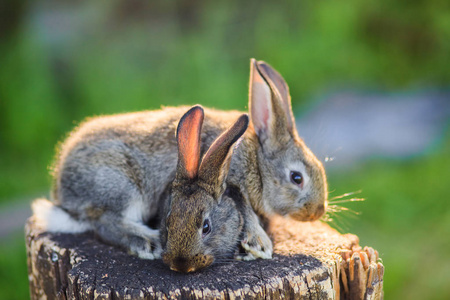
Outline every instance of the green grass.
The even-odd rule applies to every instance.
[[[360,236],[361,245],[371,246],[378,250],[385,266],[384,288],[387,299],[450,299],[450,287],[447,282],[450,277],[450,240],[450,214],[448,202],[448,180],[450,176],[450,138],[444,146],[430,155],[403,161],[376,160],[360,165],[353,171],[329,175],[330,189],[334,191],[331,196],[362,189],[362,193],[358,195],[367,199],[363,202],[355,202],[342,205],[362,214],[355,217],[350,213],[343,213],[335,219],[337,227]]]
[[[6,202],[9,198],[48,188],[50,181],[45,168],[51,163],[55,144],[77,123],[87,116],[156,108],[161,105],[200,104],[225,109],[245,109],[247,104],[248,65],[250,56],[266,60],[279,70],[289,84],[295,107],[305,105],[313,96],[329,89],[352,86],[394,90],[410,88],[446,87],[450,81],[448,54],[450,50],[450,8],[440,0],[405,2],[351,0],[347,2],[313,1],[287,1],[280,4],[257,1],[242,2],[237,0],[220,3],[197,2],[197,16],[192,23],[187,23],[176,17],[179,8],[175,2],[156,4],[150,7],[143,5],[142,13],[152,16],[143,19],[132,16],[122,19],[117,17],[117,3],[104,4],[89,2],[80,18],[86,17],[83,34],[72,36],[73,32],[67,29],[67,38],[49,42],[53,37],[46,36],[50,29],[41,24],[39,28],[25,14],[21,27],[9,38],[0,41],[0,202]]]
[[[52,163],[55,146],[75,125],[87,116],[157,108],[161,105],[199,104],[225,109],[247,109],[248,64],[250,56],[265,60],[279,70],[289,84],[294,105],[297,109],[327,90],[352,87],[358,89],[380,89],[384,92],[448,87],[450,76],[448,54],[450,50],[450,6],[442,0],[419,1],[353,0],[345,1],[301,1],[293,0],[282,2],[232,0],[225,2],[211,2],[194,1],[195,20],[191,23],[180,20],[179,2],[165,2],[143,5],[135,16],[117,8],[119,2],[86,2],[85,6],[72,7],[83,19],[82,30],[74,36],[70,26],[61,26],[62,41],[46,35],[49,31],[32,18],[32,10],[23,15],[19,26],[13,34],[0,38],[0,203],[5,204],[18,197],[49,189],[51,181],[46,167]],[[450,148],[447,142],[442,149],[426,155],[402,161],[375,160],[362,164],[356,169],[330,175],[330,187],[336,195],[361,189],[365,202],[347,204],[362,214],[356,218],[342,214],[339,226],[359,235],[363,245],[370,245],[379,250],[386,266],[385,289],[387,299],[450,299],[449,287],[446,283],[450,277],[449,248],[450,219],[446,189],[450,167],[448,155]],[[22,237],[2,241],[0,252],[0,299],[27,299],[27,289],[24,246]],[[50,14],[47,7],[39,7]]]
[[[16,300],[29,299],[29,293],[26,257],[25,241],[23,234],[17,234],[5,240],[0,241],[0,299]]]
[[[448,154],[450,150],[450,138],[446,144],[432,153],[409,160],[399,161],[374,160],[364,163],[349,171],[329,174],[330,189],[334,190],[331,196],[362,189],[360,196],[367,198],[364,202],[349,203],[342,205],[362,213],[357,216],[347,213],[340,214],[335,223],[342,232],[349,232],[359,235],[362,246],[371,246],[378,250],[385,266],[384,286],[386,299],[448,299],[450,295],[450,287],[447,282],[450,277],[450,243],[448,238],[450,234],[450,212],[448,208],[448,178],[450,178],[450,158]],[[4,243],[0,251],[0,299],[24,299],[28,294],[28,286],[26,272],[25,253],[23,236],[12,239],[12,243]]]

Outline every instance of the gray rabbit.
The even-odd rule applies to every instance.
[[[34,209],[49,231],[60,231],[75,232],[89,229],[94,231],[104,240],[123,247],[143,258],[153,259],[160,256],[161,252],[158,230],[147,226],[149,221],[159,214],[169,195],[171,183],[175,178],[177,166],[177,143],[174,133],[180,118],[188,108],[178,107],[158,110],[92,118],[86,121],[73,131],[61,147],[55,164],[52,204],[44,200],[35,202]],[[251,123],[243,136],[241,144],[232,157],[226,183],[229,190],[243,198],[242,211],[245,217],[241,245],[248,252],[239,259],[271,258],[273,246],[269,237],[262,227],[262,220],[274,214],[289,216],[301,221],[316,220],[326,211],[327,183],[323,166],[298,136],[292,112],[288,87],[282,77],[266,63],[252,59],[251,64],[249,107]],[[205,153],[217,136],[231,126],[242,113],[235,111],[227,112],[204,108],[205,115],[201,136],[201,153]]]
[[[243,202],[238,196],[236,200],[224,193],[226,188],[226,180],[232,153],[232,146],[246,130],[249,122],[248,116],[244,114],[226,131],[213,142],[200,161],[200,133],[204,117],[202,108],[196,105],[182,117],[177,128],[178,156],[177,171],[172,186],[169,200],[163,213],[164,218],[160,227],[162,245],[164,250],[162,257],[164,262],[173,270],[181,272],[192,272],[210,265],[217,259],[226,258],[232,258],[237,249],[244,222],[245,216],[241,210]]]

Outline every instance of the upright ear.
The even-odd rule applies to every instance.
[[[194,106],[187,112],[183,116],[180,120],[178,125],[176,134],[178,146],[178,160],[177,173],[187,179],[194,179],[197,177],[198,173],[200,158],[200,134],[204,117],[204,112],[202,106]]]
[[[281,101],[284,111],[286,117],[287,125],[288,130],[292,131],[295,127],[295,122],[292,111],[291,104],[291,99],[289,91],[289,87],[281,75],[274,69],[270,65],[263,61],[258,61],[257,64],[260,74],[264,77],[266,81],[269,85],[271,89],[273,94]]]
[[[256,132],[259,138],[262,142],[271,137],[280,139],[283,134],[292,134],[295,130],[295,123],[291,107],[291,100],[288,86],[280,74],[269,65],[262,61],[257,61],[251,58],[249,93],[249,100],[250,116]]]
[[[211,185],[215,190],[220,190],[228,174],[232,153],[232,146],[244,133],[248,127],[249,122],[249,118],[247,114],[242,114],[235,123],[217,138],[209,148],[202,160],[199,171],[199,178]]]

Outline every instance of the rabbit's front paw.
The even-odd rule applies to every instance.
[[[253,233],[246,232],[244,238],[241,242],[242,246],[246,252],[245,254],[236,256],[236,259],[241,260],[254,260],[259,258],[266,259],[271,259],[273,251],[273,246],[272,242],[265,231],[259,226],[257,231]]]
[[[147,241],[143,243],[135,243],[131,245],[130,246],[130,252],[138,256],[139,258],[152,260],[157,259],[161,257],[162,250],[160,245],[159,242],[152,241],[154,242],[152,243],[148,241]]]

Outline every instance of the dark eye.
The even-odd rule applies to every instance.
[[[205,219],[204,224],[203,222],[203,226],[202,233],[203,237],[210,233],[211,232],[211,228],[209,219]]]
[[[301,173],[296,171],[291,171],[290,174],[291,182],[301,187],[303,186],[303,177]]]

